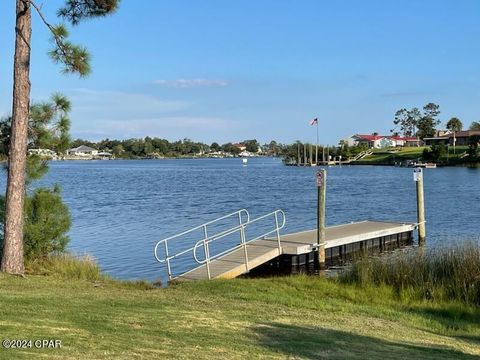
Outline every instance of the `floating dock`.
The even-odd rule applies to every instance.
[[[278,234],[279,229],[277,215],[275,215],[278,237],[264,237],[245,242],[240,246],[197,267],[178,276],[171,277],[175,280],[182,281],[222,278],[228,279],[249,273],[263,273],[267,272],[282,274],[313,270],[314,255],[317,248],[317,229],[282,235]],[[358,252],[375,249],[381,251],[411,243],[413,238],[413,231],[418,224],[377,221],[361,221],[326,228],[326,241],[325,252],[327,265],[332,264],[339,260],[344,260]],[[200,245],[196,244],[194,251]]]

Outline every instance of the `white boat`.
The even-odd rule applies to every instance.
[[[248,159],[244,158],[242,160],[243,165],[246,166],[248,162]]]

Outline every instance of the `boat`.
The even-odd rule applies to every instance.
[[[242,160],[243,165],[246,166],[248,162],[248,159],[244,158]]]

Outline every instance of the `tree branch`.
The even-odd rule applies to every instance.
[[[68,55],[66,51],[63,43],[61,39],[56,35],[54,27],[48,22],[41,11],[41,7],[38,6],[34,1],[30,0],[23,0],[26,2],[30,3],[31,5],[36,11],[45,25],[48,27],[52,34],[54,39],[57,46],[65,57],[69,56]]]

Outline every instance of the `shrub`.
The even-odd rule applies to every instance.
[[[446,145],[442,143],[438,144],[435,144],[430,147],[430,149],[425,148],[423,151],[422,156],[423,160],[428,161],[432,161],[437,162],[442,157],[446,156],[448,149]]]
[[[59,186],[50,189],[46,188],[39,188],[34,190],[31,195],[27,196],[25,200],[24,247],[25,259],[41,258],[53,253],[63,252],[69,240],[67,234],[71,225],[71,219],[69,210],[62,200]],[[5,201],[4,197],[0,197],[0,211],[1,227],[3,228]],[[2,230],[0,241],[0,250],[3,242],[3,232]]]
[[[469,146],[467,152],[470,158],[476,158],[474,157],[478,156],[478,151],[480,140],[480,135],[471,135],[468,140]]]
[[[26,265],[26,271],[31,274],[55,276],[68,279],[95,281],[103,280],[107,278],[103,275],[102,276],[100,269],[94,260],[90,256],[77,257],[67,254],[58,254],[40,258],[27,260]]]

